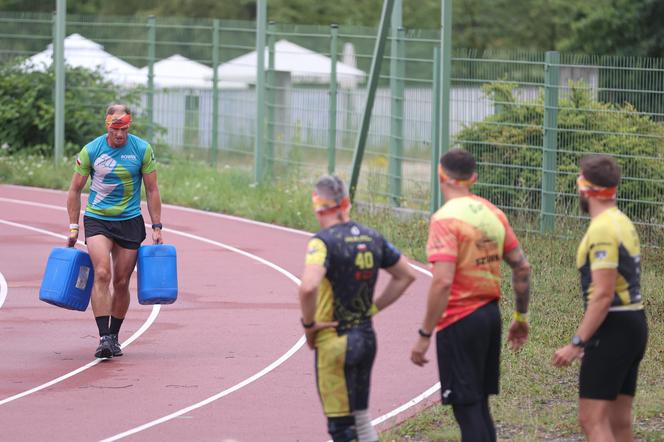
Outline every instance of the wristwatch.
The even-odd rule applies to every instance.
[[[431,338],[433,333],[434,332],[428,332],[430,333],[425,332],[421,327],[418,331],[419,336],[426,338]]]
[[[163,225],[160,223],[154,223],[156,224],[152,224],[152,226],[151,226],[153,230],[158,228],[159,229],[163,229]]]
[[[571,344],[576,347],[583,348],[585,347],[586,343],[586,342],[581,339],[578,335],[574,335],[571,340]]]

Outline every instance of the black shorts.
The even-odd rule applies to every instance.
[[[103,235],[115,242],[119,246],[126,249],[138,249],[146,237],[146,233],[144,221],[142,215],[127,220],[113,221],[102,220],[84,215],[84,225],[86,242],[87,244],[87,238],[98,235]]]
[[[605,400],[615,400],[619,394],[631,396],[635,396],[639,366],[645,352],[648,334],[648,328],[644,310],[634,311],[609,312],[606,318],[597,331],[587,343],[581,365],[579,380],[579,398]]]
[[[442,404],[472,404],[484,399],[489,394],[499,394],[500,358],[502,324],[497,301],[492,301],[460,320],[436,333],[438,366],[441,385]]]

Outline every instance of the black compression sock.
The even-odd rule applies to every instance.
[[[99,332],[100,337],[102,337],[109,334],[109,321],[110,315],[105,315],[107,316],[99,316],[95,317],[95,320],[97,324]]]
[[[113,334],[118,335],[124,318],[117,318],[111,315],[110,320],[110,334]]]

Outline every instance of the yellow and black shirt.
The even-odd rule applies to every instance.
[[[401,256],[400,252],[377,232],[358,223],[352,221],[332,226],[320,231],[309,241],[305,264],[315,264],[324,266],[327,270],[326,275],[318,291],[315,321],[340,321],[335,334],[343,334],[350,328],[364,325],[371,326],[371,308],[373,301],[373,293],[380,268],[386,268],[395,265]],[[318,332],[317,341],[335,331],[331,329]]]
[[[592,271],[600,269],[617,269],[615,295],[609,311],[630,310],[643,310],[640,288],[640,242],[638,234],[631,220],[617,208],[612,208],[603,212],[591,221],[587,231],[579,246],[577,254],[577,266],[581,275],[581,285],[585,308],[593,295]]]

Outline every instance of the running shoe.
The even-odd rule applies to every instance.
[[[110,336],[112,339],[112,356],[114,357],[118,357],[123,355],[123,352],[118,339],[118,335],[116,334],[111,334]]]
[[[113,341],[111,335],[101,336],[99,345],[95,353],[96,358],[113,358]]]

